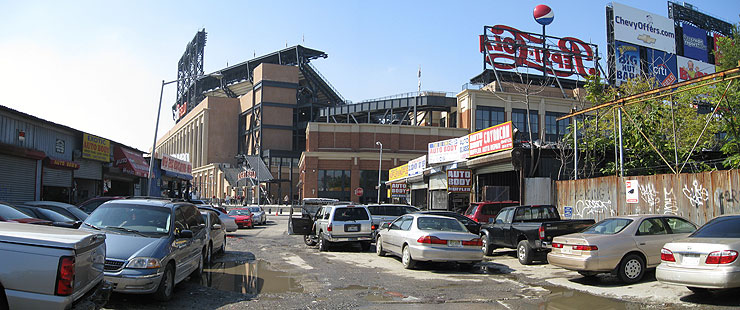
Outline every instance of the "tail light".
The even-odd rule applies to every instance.
[[[571,248],[574,250],[587,251],[594,251],[598,250],[598,247],[594,245],[575,245]]]
[[[423,236],[417,239],[418,244],[419,243],[426,244],[447,244],[447,240],[443,240],[438,238],[439,237],[431,236]]]
[[[376,230],[377,228],[378,227],[374,224],[372,224],[371,227],[372,230]]]
[[[563,244],[561,243],[552,243],[552,247],[555,248],[563,248]]]
[[[331,224],[327,226],[327,231],[330,232],[332,231],[332,225]]]
[[[55,295],[68,296],[72,294],[74,289],[75,258],[72,256],[64,256],[60,258],[57,276],[55,291]]]
[[[721,251],[717,251],[709,253],[706,260],[705,264],[728,264],[734,262],[738,256],[738,252],[733,250],[725,250]]]
[[[665,248],[662,248],[661,251],[661,260],[664,261],[671,262],[675,262],[675,258],[672,252],[672,251],[669,250]]]
[[[467,246],[482,246],[483,244],[481,239],[480,238],[476,238],[469,241],[462,241],[462,245]]]
[[[538,228],[539,238],[541,240],[545,239],[545,231],[544,226],[541,226]]]

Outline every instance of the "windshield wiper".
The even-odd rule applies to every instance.
[[[137,230],[127,228],[123,227],[115,226],[107,226],[103,228],[110,229],[120,230],[123,231],[133,233],[146,237],[147,235]]]
[[[82,223],[85,224],[87,226],[91,227],[97,230],[101,230],[100,228],[96,226],[85,222],[86,223]]]

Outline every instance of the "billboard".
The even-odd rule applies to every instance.
[[[675,54],[676,50],[675,43],[675,33],[674,24],[672,20],[662,16],[614,2],[613,9],[614,40],[621,41],[651,48]]]
[[[470,193],[472,188],[472,171],[469,169],[451,169],[446,171],[447,177],[447,188],[448,192]]]
[[[701,77],[710,74],[715,73],[715,66],[711,64],[688,58],[687,57],[677,56],[677,62],[678,74],[679,82],[681,82],[695,78]]]
[[[706,31],[686,23],[682,23],[683,34],[684,56],[705,62],[708,62],[708,56],[707,33]]]
[[[100,161],[105,162],[110,162],[110,141],[106,139],[85,133],[83,133],[83,137],[82,158]]]
[[[390,169],[389,172],[389,180],[395,180],[407,177],[408,175],[408,164],[404,164],[404,165]]]
[[[454,138],[445,140],[434,142],[428,144],[428,163],[431,164],[456,161],[460,158],[459,153],[458,142],[458,138]]]
[[[391,183],[391,197],[394,198],[402,198],[406,197],[407,193],[407,184],[405,183]]]
[[[615,42],[616,64],[615,79],[617,87],[618,86],[629,80],[639,76],[641,72],[639,50],[638,46],[627,43],[617,41]]]
[[[161,170],[169,171],[177,173],[186,174],[190,175],[192,172],[192,165],[190,162],[181,160],[167,154],[163,154],[161,161]]]
[[[648,75],[654,77],[660,86],[665,86],[673,84],[677,82],[676,59],[676,55],[662,51],[651,49],[647,49]]]
[[[421,175],[426,167],[426,155],[425,155],[418,158],[412,160],[408,162],[408,175],[409,177],[419,175]]]
[[[479,156],[513,148],[512,122],[510,121],[484,129],[469,135],[469,157]]]

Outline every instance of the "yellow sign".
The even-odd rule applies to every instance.
[[[394,168],[392,168],[389,172],[389,179],[390,181],[399,179],[404,178],[408,176],[408,164],[404,164],[404,165]]]
[[[85,133],[83,133],[83,137],[82,158],[90,159],[105,162],[110,162],[110,141],[96,136]]]

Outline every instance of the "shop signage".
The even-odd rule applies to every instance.
[[[251,169],[247,169],[249,170],[242,170],[238,175],[238,181],[240,181],[248,178],[255,179],[256,179],[256,174],[255,170]]]
[[[468,158],[469,146],[469,135],[465,135],[467,136],[459,137],[458,140],[459,160],[464,160]]]
[[[412,160],[408,162],[408,175],[409,177],[419,175],[421,175],[426,167],[426,155],[425,155],[418,158]]]
[[[471,192],[472,184],[472,171],[468,169],[451,169],[446,171],[447,175],[447,188],[448,192],[468,193]]]
[[[684,56],[705,62],[708,62],[707,32],[704,30],[693,26],[689,24],[684,23],[682,28],[683,32]]]
[[[161,166],[162,170],[170,171],[172,172],[191,175],[192,171],[192,164],[189,162],[181,160],[167,154],[163,154],[162,159]]]
[[[364,189],[360,187],[359,187],[354,190],[354,191],[355,196],[362,197],[364,193]]]
[[[80,168],[80,165],[72,161],[70,161],[48,157],[47,156],[46,165],[47,166],[52,168],[63,169],[68,169],[75,170]]]
[[[83,133],[83,137],[82,158],[106,162],[110,162],[110,141],[96,136],[85,133]]]
[[[65,141],[61,139],[56,139],[55,148],[55,152],[57,153],[61,153],[61,154],[65,153],[65,149],[66,149],[65,145]]]
[[[454,138],[445,140],[434,142],[428,144],[428,160],[429,164],[433,164],[447,162],[455,161],[459,159],[458,138]]]
[[[408,175],[408,164],[404,164],[404,165],[394,168],[390,169],[389,172],[389,180],[395,180],[407,177]]]
[[[188,112],[187,109],[187,102],[184,103],[179,105],[177,105],[178,119],[178,120],[182,118]]]
[[[547,57],[547,72],[562,77],[569,77],[573,75],[579,75],[584,77],[597,74],[594,64],[594,52],[596,45],[588,44],[576,38],[570,37],[557,37],[547,36],[547,42],[557,42],[556,46],[550,45],[543,50],[543,39],[541,34],[527,33],[512,27],[502,25],[484,26],[484,35],[480,35],[479,51],[484,54],[485,62],[500,70],[510,70],[519,67],[529,68],[544,72],[543,58]]]
[[[613,9],[614,40],[626,42],[659,50],[674,54],[676,51],[674,22],[669,18],[638,9],[614,2]]]
[[[715,66],[711,64],[688,58],[680,56],[677,56],[678,76],[680,82],[704,76],[710,74],[715,73]]]
[[[117,146],[114,149],[114,166],[118,167],[122,172],[144,178],[148,177],[148,172],[149,166],[146,160],[142,157],[140,153]]]
[[[564,206],[564,210],[563,215],[564,218],[572,218],[573,214],[573,207],[571,206]]]
[[[678,81],[676,69],[676,55],[662,51],[651,49],[647,49],[648,70],[648,74],[655,78],[657,83],[661,86],[667,86],[675,83]]]
[[[627,180],[625,181],[626,187],[626,191],[625,189],[626,197],[626,203],[639,203],[639,185],[637,180]]]
[[[402,198],[406,197],[407,191],[407,184],[405,183],[391,183],[391,197],[394,198]]]
[[[616,64],[615,80],[617,86],[628,81],[629,80],[640,76],[641,71],[640,62],[640,58],[638,46],[622,42],[615,42]]]
[[[484,129],[469,135],[469,157],[473,157],[497,152],[514,148],[513,147],[512,130],[512,122],[510,121]]]

